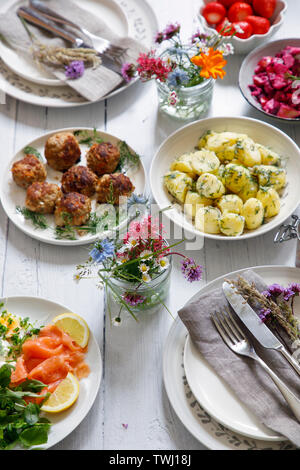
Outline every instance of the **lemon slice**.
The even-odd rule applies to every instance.
[[[73,405],[77,399],[79,394],[79,383],[76,377],[72,373],[68,373],[67,377],[60,383],[56,389],[51,395],[47,401],[42,405],[41,410],[45,412],[52,413],[56,413],[61,412],[67,409]]]
[[[83,348],[87,346],[89,339],[89,328],[87,324],[83,318],[76,314],[72,313],[64,313],[54,318],[53,322],[57,327],[61,328],[64,332],[68,333],[71,337],[77,344]]]

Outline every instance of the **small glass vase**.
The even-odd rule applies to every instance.
[[[168,298],[170,286],[170,279],[172,268],[172,257],[169,255],[169,266],[147,284],[129,282],[117,279],[113,277],[109,279],[111,286],[106,288],[108,309],[110,309],[112,303],[119,304],[121,309],[122,305],[118,298],[132,298],[140,301],[134,305],[128,304],[128,306],[135,315],[145,312],[149,314],[156,312],[160,308],[164,308],[164,305]],[[130,314],[124,306],[122,312],[126,312]]]
[[[167,81],[165,82],[156,81],[158,94],[159,107],[162,112],[178,120],[193,121],[198,119],[206,115],[211,105],[215,80],[210,78],[197,85],[189,87],[184,86],[170,87]],[[160,57],[164,59],[168,58],[172,60],[174,57],[174,49],[168,49],[162,53]],[[186,53],[186,58],[191,50],[190,47]]]

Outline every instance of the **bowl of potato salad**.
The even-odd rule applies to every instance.
[[[279,225],[293,213],[300,201],[300,186],[298,182],[300,173],[300,151],[296,143],[283,132],[269,124],[253,119],[241,117],[218,117],[201,120],[188,125],[175,132],[160,146],[153,160],[150,175],[152,193],[161,210],[175,223],[188,232],[214,239],[233,240],[251,238],[266,233]]]

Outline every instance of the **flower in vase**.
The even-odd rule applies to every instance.
[[[181,28],[180,24],[176,23],[174,24],[169,24],[165,29],[163,32],[164,37],[167,41],[168,40],[172,38],[177,34],[179,33]]]
[[[191,43],[193,44],[197,43],[201,41],[206,41],[208,39],[208,35],[204,33],[203,33],[199,30],[193,34],[191,38]]]
[[[162,32],[158,32],[155,37],[154,42],[158,44],[161,44],[165,39],[164,33]]]
[[[229,54],[234,54],[234,49],[233,45],[229,43],[226,43],[219,46],[217,50],[221,52],[223,55],[224,56],[231,55]]]
[[[176,106],[178,98],[176,93],[177,92],[174,91],[170,92],[170,93],[168,97],[168,104],[171,106]]]
[[[185,278],[190,282],[198,281],[201,280],[202,276],[202,268],[201,266],[196,264],[195,260],[187,258],[182,261],[182,263],[181,270],[184,275]]]
[[[121,322],[121,318],[119,317],[115,317],[112,321],[112,325],[115,326],[120,326]]]
[[[130,248],[135,248],[138,244],[138,240],[136,238],[132,237],[130,237],[127,242],[126,245],[127,248],[132,249]]]
[[[109,239],[105,239],[100,242],[97,242],[92,250],[91,249],[90,255],[94,262],[101,263],[107,259],[112,257],[114,254],[114,244],[113,242],[108,240]]]
[[[144,257],[148,260],[149,260],[153,257],[153,253],[149,250],[145,250],[141,252],[140,257],[140,258],[144,258]]]
[[[142,263],[139,265],[139,269],[142,274],[147,273],[148,273],[149,269],[150,269],[149,266],[144,263]]]
[[[76,79],[82,77],[85,71],[84,61],[72,61],[70,64],[65,67],[65,74],[68,79]]]
[[[151,280],[151,278],[149,274],[147,273],[143,273],[142,276],[142,281],[145,283],[149,283]]]
[[[169,74],[167,82],[168,82],[169,86],[171,86],[176,87],[181,85],[186,84],[189,82],[189,76],[187,72],[186,71],[179,68],[177,68]]]
[[[138,63],[137,70],[141,80],[144,82],[153,79],[153,78],[162,82],[166,81],[170,72],[172,71],[172,67],[168,63],[168,62],[163,60],[159,57],[154,57],[155,51],[151,51],[148,53],[141,53],[138,58],[137,63]]]
[[[125,302],[129,305],[132,306],[136,306],[143,303],[146,299],[147,298],[138,294],[128,293],[127,291],[122,297]]]
[[[216,79],[218,76],[223,79],[226,73],[223,69],[227,62],[223,57],[223,54],[219,51],[217,51],[210,47],[207,54],[203,53],[200,54],[191,58],[192,63],[193,63],[202,69],[200,71],[200,76],[201,76],[207,79],[210,78]]]
[[[124,63],[121,69],[121,73],[125,81],[128,83],[135,77],[136,72],[136,68],[134,64],[130,63]]]
[[[158,265],[161,271],[162,271],[168,268],[168,267],[170,263],[168,258],[166,257],[164,257],[159,259],[158,258],[157,263]]]

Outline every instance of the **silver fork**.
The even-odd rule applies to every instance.
[[[90,32],[86,29],[72,22],[66,18],[58,14],[54,11],[45,6],[44,3],[39,0],[30,0],[30,4],[32,8],[43,14],[44,17],[59,24],[66,25],[76,29],[80,31],[87,37],[91,40],[94,49],[98,51],[100,54],[104,54],[114,60],[121,63],[122,59],[129,48],[125,48],[113,45],[111,42]],[[80,44],[77,46],[80,47]]]
[[[293,412],[298,421],[300,421],[300,401],[286,385],[269,367],[257,354],[253,346],[249,340],[244,334],[233,317],[229,310],[225,313],[217,312],[211,315],[212,320],[221,337],[229,348],[237,354],[248,357],[258,362],[269,375],[278,388]]]

